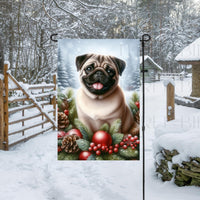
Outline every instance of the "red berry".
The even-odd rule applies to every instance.
[[[101,148],[103,151],[106,150],[105,146],[102,146]]]
[[[87,159],[92,153],[88,151],[82,151],[79,155],[79,160],[87,160]]]
[[[114,146],[109,146],[109,150],[110,148],[112,151],[113,147]]]
[[[135,145],[132,143],[129,145],[132,147]]]
[[[82,134],[79,129],[73,129],[69,130],[66,134],[67,135],[76,135],[80,137],[81,138],[83,138]]]
[[[92,138],[92,142],[95,142],[93,143],[98,144],[110,146],[112,143],[112,138],[110,134],[104,131],[99,131],[95,132]]]
[[[115,147],[118,148],[119,148],[119,144],[115,144]]]
[[[123,142],[126,142],[126,139],[123,139]]]
[[[127,145],[123,145],[123,149],[127,149]]]
[[[126,141],[130,140],[129,139],[128,136],[125,140]]]
[[[100,147],[103,145],[99,144],[97,146],[98,148],[102,148]]]
[[[128,135],[129,140],[132,136],[131,134],[128,134]]]
[[[110,149],[106,148],[106,152],[110,151],[108,150]]]
[[[138,140],[137,139],[136,144],[139,144],[141,142]]]
[[[107,152],[110,154],[114,153],[113,152],[111,149]]]
[[[92,151],[92,147],[89,147],[88,150],[91,151]]]
[[[130,139],[131,142],[134,142],[135,140],[134,136],[133,138],[132,136]]]
[[[61,152],[62,150],[60,146],[58,146],[58,152]]]
[[[94,148],[93,147],[96,145],[94,143],[90,143],[90,147]]]
[[[101,153],[100,149],[99,151],[98,149],[96,152],[96,156],[97,154],[99,156]]]
[[[69,110],[64,110],[65,115],[69,116],[67,115],[69,115]]]
[[[98,149],[97,145],[96,147],[95,145],[93,148],[94,151],[97,151]]]
[[[134,136],[134,139],[137,140],[138,140],[138,136]]]
[[[130,146],[130,144],[128,143],[125,145]]]
[[[140,105],[139,101],[136,101],[135,104],[138,108],[139,109],[140,109]]]
[[[136,149],[134,148],[136,147],[132,146],[132,150]]]
[[[120,146],[123,146],[124,144],[124,142],[120,142]]]
[[[114,148],[114,152],[117,153],[118,152],[118,148]]]

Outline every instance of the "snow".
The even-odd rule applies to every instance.
[[[10,67],[10,62],[8,61],[4,61],[4,64],[7,65],[8,65],[8,70]]]
[[[0,74],[0,80],[3,80],[4,79],[4,75],[2,74]]]
[[[146,55],[144,57],[144,61],[148,59],[149,60],[159,69],[162,70],[164,69],[156,63],[150,56]],[[142,64],[142,56],[140,56],[140,64]]]
[[[166,81],[165,79],[163,83],[166,88],[169,83],[171,83],[174,87],[175,85],[175,83],[173,79],[167,79]]]
[[[200,38],[197,39],[189,45],[182,50],[176,57],[175,60],[178,61],[200,61]]]
[[[17,145],[12,148],[8,152],[0,151],[0,177],[1,175],[0,189],[1,199],[7,199],[22,200],[29,199],[34,200],[38,199],[47,200],[51,200],[67,199],[74,200],[78,199],[85,200],[91,199],[100,200],[107,200],[111,199],[122,200],[142,200],[142,161],[91,161],[87,162],[83,161],[57,161],[57,136],[56,132],[48,132],[24,143]],[[145,192],[146,200],[184,200],[186,199],[199,200],[200,192],[199,187],[189,186],[191,187],[177,187],[172,181],[168,182],[163,182],[156,176],[152,146],[152,142],[159,137],[167,137],[169,131],[178,138],[179,135],[185,135],[180,143],[184,142],[187,134],[194,139],[191,130],[198,130],[200,114],[199,109],[175,105],[175,116],[176,120],[169,123],[166,122],[166,89],[162,82],[145,83],[146,98],[145,133],[145,172],[146,170],[145,183],[146,187]],[[190,93],[191,79],[184,79],[184,81],[175,81],[175,90],[178,95]],[[193,141],[192,145],[194,145],[190,151],[197,155],[199,151]],[[159,141],[161,145],[167,145],[163,139]],[[30,115],[38,110],[27,111]],[[179,150],[183,152],[183,147],[179,146]],[[176,157],[177,161],[183,159]],[[155,129],[158,130],[154,136]],[[181,155],[189,153],[185,150],[186,153]]]

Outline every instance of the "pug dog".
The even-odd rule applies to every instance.
[[[126,63],[122,60],[113,56],[93,54],[84,54],[76,57],[76,66],[79,73],[80,82],[82,87],[78,90],[76,100],[78,118],[94,132],[96,132],[104,123],[108,123],[110,125],[117,119],[121,119],[122,123],[120,132],[126,134],[131,133],[134,135],[139,133],[139,125],[135,122],[132,114],[129,108],[125,102],[124,94],[118,84],[119,77],[125,69]]]

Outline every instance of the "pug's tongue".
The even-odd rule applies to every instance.
[[[93,86],[93,88],[97,90],[101,90],[103,88],[103,84],[99,83],[95,83],[91,86]]]

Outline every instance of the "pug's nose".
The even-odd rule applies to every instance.
[[[102,77],[103,76],[103,72],[102,71],[98,71],[95,73],[97,77]]]

